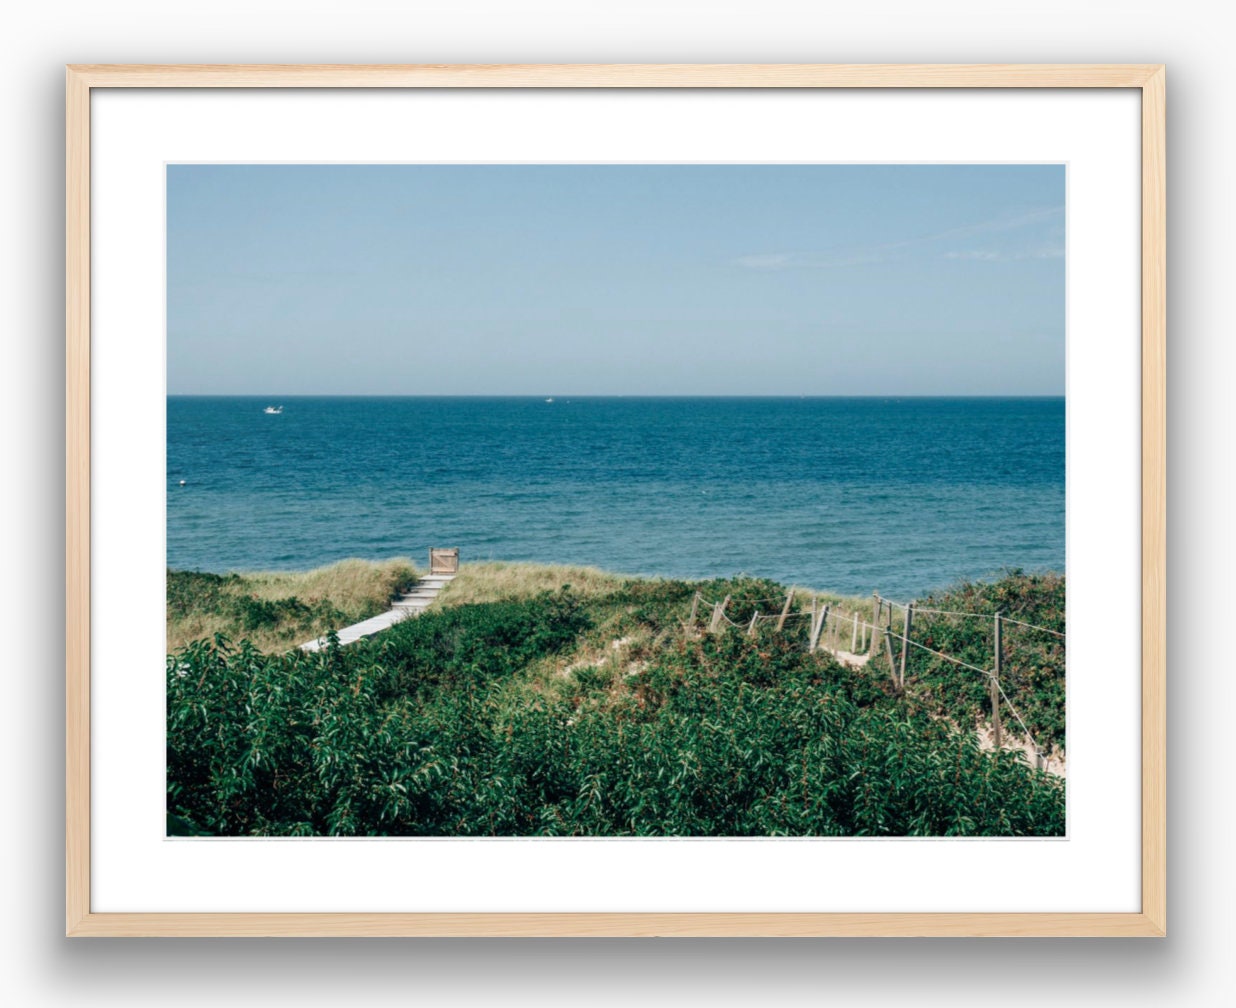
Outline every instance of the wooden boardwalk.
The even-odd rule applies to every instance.
[[[430,605],[444,586],[454,578],[455,574],[431,574],[420,577],[413,588],[394,602],[390,610],[366,620],[341,629],[337,631],[340,645],[351,644],[388,628],[398,622],[420,614]],[[316,651],[326,646],[327,640],[324,636],[300,645],[302,650]]]

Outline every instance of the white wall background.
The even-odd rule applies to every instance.
[[[218,0],[201,6],[139,0],[52,0],[6,7],[2,57],[0,304],[4,358],[0,368],[2,616],[5,622],[0,850],[4,867],[0,987],[14,1004],[347,1004],[389,1000],[437,1004],[789,1004],[933,1005],[993,999],[1002,1005],[1217,1004],[1231,996],[1234,876],[1230,854],[1233,789],[1223,752],[1236,694],[1226,631],[1227,562],[1233,560],[1229,387],[1236,362],[1225,324],[1234,220],[1231,191],[1233,82],[1227,35],[1209,3],[1052,0],[1014,6],[983,0],[873,0],[841,6],[821,0],[606,0],[458,0],[448,3],[298,0]],[[63,933],[63,313],[63,63],[76,62],[1166,62],[1169,68],[1170,360],[1170,937],[1162,941],[1047,940],[537,941],[65,940]]]

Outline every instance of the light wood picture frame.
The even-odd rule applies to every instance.
[[[368,65],[74,65],[67,67],[66,262],[66,932],[71,936],[1159,936],[1166,932],[1166,515],[1166,295],[1165,68],[1161,65],[682,65]],[[113,88],[1104,88],[1137,89],[1141,99],[1141,823],[1141,907],[1139,912],[1113,913],[96,913],[91,906],[91,97],[93,90]]]

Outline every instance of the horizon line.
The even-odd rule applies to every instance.
[[[545,397],[571,399],[639,398],[644,399],[925,399],[942,398],[975,399],[1023,399],[1066,398],[1065,392],[1035,393],[886,393],[818,394],[772,393],[520,393],[481,392],[473,393],[424,393],[356,392],[325,393],[315,392],[276,393],[238,392],[165,392],[166,397],[201,398],[422,398],[430,399],[477,398],[541,399]]]

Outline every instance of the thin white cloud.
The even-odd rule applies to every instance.
[[[744,268],[760,271],[841,267],[893,261],[902,251],[938,242],[994,233],[1012,231],[1048,220],[1064,213],[1064,205],[1034,209],[1021,214],[974,223],[923,236],[869,246],[858,246],[813,252],[782,252],[745,255],[735,259],[734,264]],[[982,249],[943,252],[945,258],[990,261],[1018,258],[1051,258],[1063,256],[1063,249],[1052,248],[1033,252],[1008,253]]]
[[[885,257],[882,252],[876,249],[833,253],[773,253],[744,256],[734,260],[735,264],[750,269],[761,271],[770,271],[799,268],[821,268],[858,265],[883,261]]]
[[[770,253],[745,256],[740,257],[735,260],[736,264],[754,270],[773,270],[785,268],[794,265],[794,256],[787,253]]]
[[[905,244],[916,244],[945,239],[964,237],[976,234],[1009,231],[1044,221],[1063,214],[1066,209],[1063,205],[1041,208],[1010,217],[998,218],[974,224],[962,226],[919,239],[911,240]]]
[[[997,261],[1007,258],[1001,253],[989,250],[967,250],[965,251],[950,251],[944,253],[944,258],[958,260]]]
[[[985,249],[953,250],[942,253],[944,259],[995,262],[1002,262],[1028,260],[1041,260],[1061,258],[1066,254],[1064,248],[1052,246],[1026,250],[1000,251]]]

